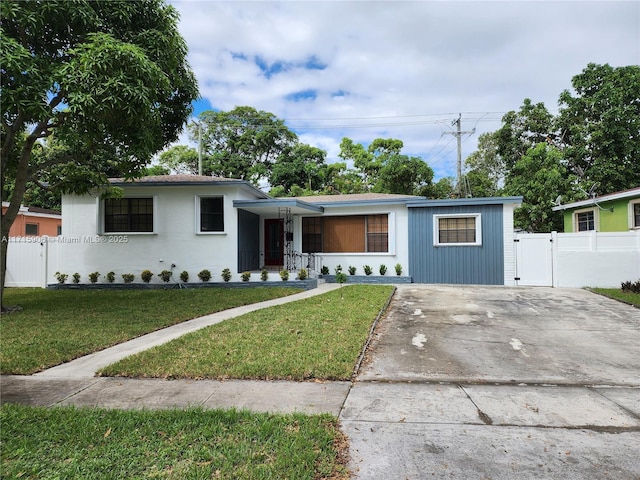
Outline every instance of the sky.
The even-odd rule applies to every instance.
[[[463,158],[475,151],[479,134],[499,129],[503,113],[519,109],[525,98],[544,103],[552,113],[557,113],[559,93],[571,87],[571,79],[591,63],[619,66],[640,64],[640,1],[412,1],[288,1],[282,2],[256,1],[171,0],[180,14],[179,28],[189,47],[188,60],[198,80],[201,98],[194,106],[194,115],[210,109],[226,111],[245,105],[274,114],[299,136],[300,141],[327,151],[327,163],[338,161],[339,145],[343,136],[365,145],[377,138],[396,138],[404,142],[403,154],[421,157],[434,169],[436,179],[456,174],[457,150],[454,121],[461,116]],[[180,143],[189,143],[184,134]]]

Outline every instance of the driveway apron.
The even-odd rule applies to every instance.
[[[342,410],[341,422],[351,444],[351,469],[357,479],[406,479],[443,478],[468,479],[559,478],[640,479],[640,310],[583,290],[571,289],[414,285],[399,285],[388,311],[379,324],[367,356]]]

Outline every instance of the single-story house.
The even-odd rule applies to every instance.
[[[102,198],[99,192],[84,196],[64,195],[62,199],[64,248],[62,264],[66,273],[79,272],[84,278],[92,271],[139,274],[144,268],[156,273],[162,270],[187,271],[192,279],[204,268],[211,270],[213,281],[219,281],[221,270],[229,268],[237,281],[239,272],[264,269],[293,271],[304,267],[318,273],[323,265],[332,272],[340,264],[345,272],[352,265],[361,276],[366,264],[378,275],[380,265],[386,265],[389,277],[395,275],[394,266],[400,263],[404,275],[411,276],[414,282],[512,285],[514,276],[513,237],[513,209],[522,202],[520,197],[431,200],[417,196],[373,193],[286,198],[272,198],[246,181],[215,177],[182,175],[144,177],[133,181],[112,178],[111,184],[123,189],[122,198]]]
[[[564,232],[596,231],[601,232],[619,232],[640,229],[640,187],[613,193],[553,207],[553,211],[562,211],[564,220]]]
[[[44,236],[57,236],[61,234],[62,217],[60,212],[44,208],[21,205],[16,218],[9,231],[9,237]],[[9,206],[9,202],[2,201],[2,214],[4,215]]]

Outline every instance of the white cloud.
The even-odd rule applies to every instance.
[[[560,92],[570,87],[570,80],[591,62],[618,66],[640,63],[640,4],[636,2],[459,1],[371,2],[287,2],[197,1],[173,1],[181,16],[180,29],[189,47],[189,59],[198,79],[202,96],[216,109],[227,110],[243,104],[271,112],[295,129],[303,141],[327,150],[329,162],[337,160],[338,146],[343,135],[365,144],[378,137],[392,137],[404,140],[405,153],[424,157],[439,177],[455,173],[456,146],[452,135],[444,134],[461,111],[464,131],[476,126],[476,134],[463,142],[463,156],[473,152],[478,134],[499,128],[501,112],[518,109],[524,98],[541,101],[554,112]],[[288,96],[303,91],[314,91],[316,98],[293,101]],[[258,65],[257,60],[274,69],[268,76]],[[305,68],[312,61],[314,68]]]

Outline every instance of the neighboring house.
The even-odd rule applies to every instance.
[[[399,263],[405,275],[412,276],[415,282],[513,285],[513,210],[521,201],[520,197],[443,200],[428,200],[423,197],[377,193],[289,198],[272,198],[246,181],[205,176],[171,175],[145,177],[129,182],[114,178],[111,183],[125,191],[121,199],[102,199],[98,193],[82,196],[64,195],[61,202],[64,220],[62,269],[68,273],[79,272],[84,277],[92,271],[137,274],[146,268],[155,273],[171,269],[178,275],[184,269],[197,281],[197,272],[206,268],[212,272],[214,281],[219,281],[221,269],[228,268],[233,272],[309,268],[317,272],[324,265],[332,272],[340,264],[344,270],[353,265],[360,275],[368,264],[377,276],[380,264],[386,265],[389,278],[395,275],[394,266]]]
[[[47,236],[54,237],[61,234],[62,217],[60,213],[56,211],[42,208],[34,207],[20,206],[18,214],[14,222],[9,231],[9,237],[42,236]],[[2,214],[4,215],[9,206],[9,202],[2,202]]]
[[[640,187],[635,188],[568,204],[553,207],[553,211],[562,211],[564,218],[564,232],[596,231],[601,232],[619,232],[640,229]]]

